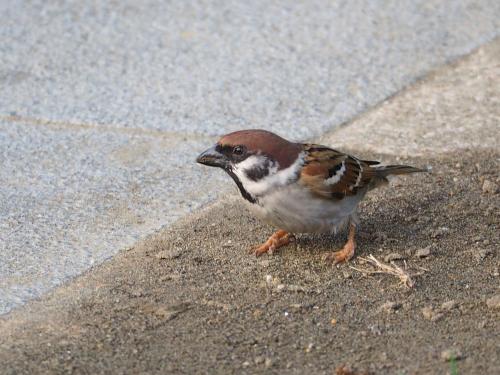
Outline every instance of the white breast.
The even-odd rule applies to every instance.
[[[290,184],[260,197],[258,203],[253,204],[248,202],[247,206],[252,213],[264,221],[281,229],[295,233],[315,233],[333,232],[340,226],[344,224],[355,211],[358,204],[364,194],[359,194],[355,196],[346,197],[340,200],[332,200],[319,197],[311,193],[307,188],[297,184]]]

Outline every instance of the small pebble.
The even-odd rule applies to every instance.
[[[429,320],[431,319],[434,312],[432,309],[432,307],[424,307],[422,310],[422,314],[424,317],[424,318]]]
[[[387,302],[380,306],[379,310],[382,311],[384,311],[388,313],[392,313],[402,307],[402,304],[397,302],[387,301],[389,302]]]
[[[429,256],[430,256],[431,252],[431,246],[427,246],[427,247],[420,249],[416,250],[415,255],[416,257],[421,258],[425,258]]]
[[[407,301],[402,304],[401,308],[405,310],[409,310],[412,309],[412,302],[408,301]]]
[[[442,360],[447,362],[453,360],[460,360],[464,358],[464,357],[461,351],[457,349],[449,349],[441,352],[441,358]]]
[[[170,274],[164,275],[158,279],[162,282],[173,280],[176,280],[181,279],[182,276],[178,274],[174,273]]]
[[[259,261],[259,264],[263,267],[269,267],[271,265],[271,261],[267,259],[263,259]]]
[[[182,254],[182,250],[178,249],[170,249],[172,250],[167,250],[161,251],[155,255],[159,259],[175,259],[181,256]]]
[[[270,286],[272,285],[273,279],[272,275],[268,275],[270,274],[266,275],[265,280],[267,285]]]
[[[444,302],[441,306],[442,309],[447,310],[451,310],[457,307],[458,305],[457,301],[451,300],[450,301]]]
[[[435,312],[433,316],[431,317],[431,321],[434,322],[438,321],[442,319],[444,315],[443,314],[439,312]]]
[[[492,254],[492,251],[489,249],[481,249],[474,252],[474,254],[475,258],[479,261],[481,261],[485,259],[488,255]]]
[[[497,193],[498,189],[498,185],[494,182],[490,180],[486,179],[485,179],[483,183],[482,188],[483,193],[488,194],[493,194]]]
[[[266,358],[264,364],[266,368],[268,368],[272,367],[273,363],[271,359],[270,358]]]
[[[433,322],[440,320],[443,316],[443,314],[437,311],[433,311],[435,310],[431,307],[425,307],[422,309],[422,313],[425,319],[429,320]]]
[[[248,361],[244,361],[246,362],[243,362],[242,366],[246,368],[246,367],[250,366],[250,362]]]
[[[309,344],[305,350],[306,353],[310,353],[314,347],[314,344],[313,343],[309,343]]]
[[[431,235],[432,238],[436,238],[440,237],[445,234],[445,233],[449,231],[449,228],[445,227],[440,227],[432,232]]]
[[[285,284],[280,284],[276,286],[276,290],[279,292],[284,291],[285,287],[286,288]]]
[[[302,287],[303,286],[290,284],[284,286],[288,291],[297,292],[306,292],[306,288]]]
[[[382,335],[383,331],[383,327],[377,324],[376,324],[368,326],[368,327],[370,331],[373,335],[378,335],[376,336]]]
[[[488,299],[487,299],[486,303],[489,308],[498,309],[500,308],[500,294],[497,294]]]

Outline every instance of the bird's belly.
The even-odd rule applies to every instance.
[[[253,214],[262,220],[281,229],[295,233],[312,233],[331,232],[346,222],[354,211],[362,196],[355,196],[349,197],[339,200],[332,200],[319,197],[314,195],[306,188],[299,186],[287,186],[278,191],[272,193],[260,198],[258,203],[253,204],[249,203],[248,207]]]

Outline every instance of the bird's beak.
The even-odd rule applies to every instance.
[[[209,166],[219,167],[224,168],[228,165],[228,160],[226,156],[216,150],[215,145],[202,153],[197,157],[196,162]]]

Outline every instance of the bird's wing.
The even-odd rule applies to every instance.
[[[371,166],[379,163],[375,161],[364,161],[349,155],[324,146],[313,144],[304,144],[304,152],[306,153],[305,162],[299,178],[300,182],[314,193],[325,198],[336,199],[342,199],[347,196],[355,195],[358,191],[368,186],[376,176],[376,168]]]

